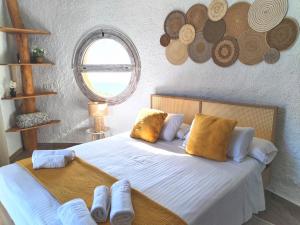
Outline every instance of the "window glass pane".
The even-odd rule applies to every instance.
[[[117,72],[119,73],[113,72],[89,72],[85,73],[82,73],[83,79],[85,83],[91,91],[95,94],[105,98],[109,98],[114,97],[118,95],[124,91],[128,86],[130,84],[131,76],[131,72]]]
[[[121,44],[116,41],[112,39],[101,39],[94,41],[87,49],[83,58],[83,64],[131,64],[130,56],[129,55],[125,48]]]

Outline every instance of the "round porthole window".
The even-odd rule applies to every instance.
[[[130,39],[124,33],[112,28],[99,28],[87,33],[79,42],[76,47],[73,59],[73,69],[77,84],[81,90],[91,101],[106,102],[111,105],[119,104],[127,100],[135,90],[140,76],[140,68],[141,68],[139,55],[136,48]]]

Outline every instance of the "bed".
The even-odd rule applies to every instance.
[[[80,158],[119,179],[124,178],[129,179],[133,187],[163,206],[169,209],[186,221],[190,225],[240,225],[251,218],[253,213],[265,210],[263,179],[267,182],[269,169],[254,159],[249,157],[243,162],[238,164],[230,160],[220,163],[193,156],[187,155],[181,147],[182,141],[178,140],[171,142],[158,141],[158,143],[152,144],[130,138],[128,133],[124,133],[102,140],[84,144],[72,148]],[[60,205],[54,197],[36,181],[23,169],[14,163],[5,167],[0,168],[0,200],[10,218],[18,225],[61,225],[56,214],[56,210]],[[274,140],[275,126],[277,107],[271,107],[244,105],[170,96],[155,95],[151,97],[151,107],[171,113],[185,113],[185,123],[191,123],[195,113],[201,112],[205,114],[214,115],[237,120],[240,126],[250,126],[256,128],[256,136],[270,140]]]

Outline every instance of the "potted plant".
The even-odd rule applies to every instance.
[[[9,88],[10,86],[10,96],[12,97],[16,97],[16,89],[15,91],[16,87],[16,82],[15,82],[11,80],[10,83]]]
[[[34,61],[34,62],[39,63],[43,63],[45,61],[44,57],[45,53],[45,49],[37,47],[33,49],[32,52],[32,57]]]

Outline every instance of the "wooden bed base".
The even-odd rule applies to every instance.
[[[217,116],[237,120],[239,126],[250,127],[254,127],[256,131],[256,137],[263,138],[274,142],[278,107],[251,105],[214,101],[209,101],[197,98],[190,98],[174,96],[152,95],[151,98],[151,107],[153,108],[162,110],[169,113],[183,113],[185,116],[185,123],[191,123],[196,113],[200,113]],[[14,225],[14,223],[0,201],[0,225]],[[265,189],[270,183],[271,169],[270,165],[263,171],[262,176],[263,182]]]

